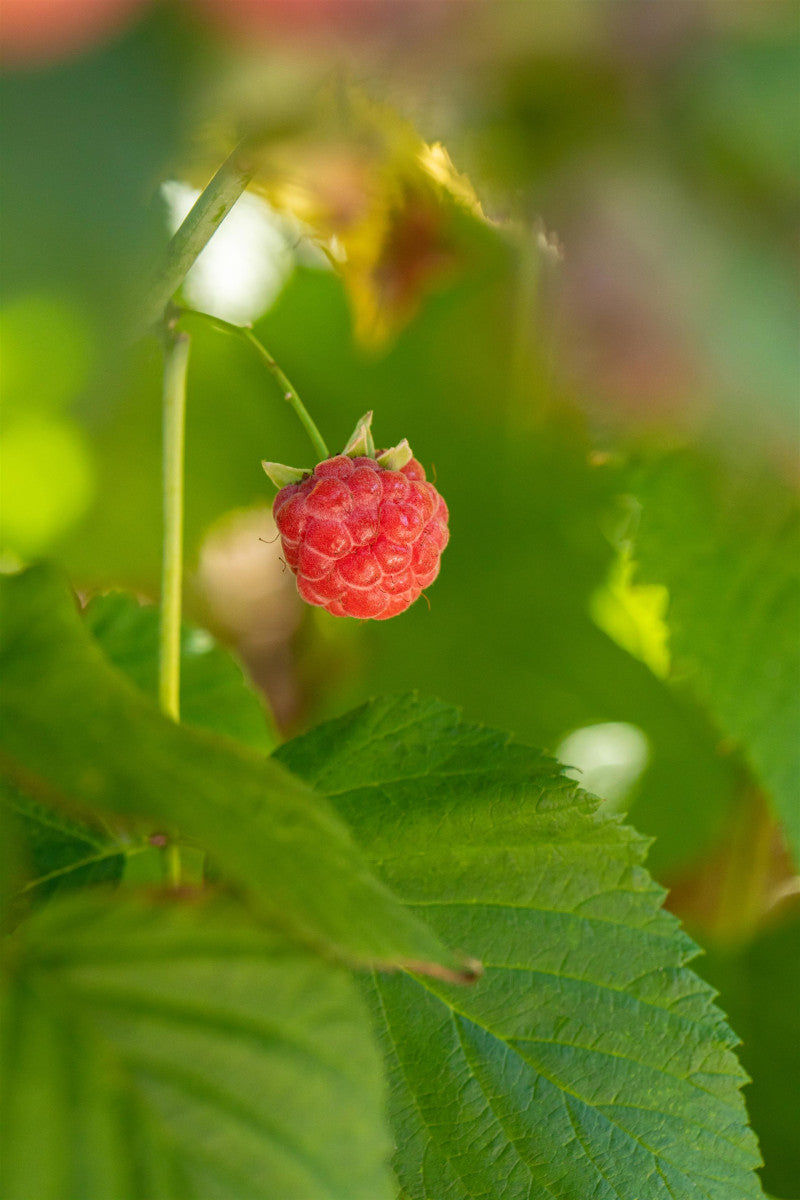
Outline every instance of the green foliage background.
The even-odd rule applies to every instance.
[[[605,978],[620,945],[589,950],[577,892],[542,943],[541,915],[517,960],[525,920],[502,893],[482,899],[503,909],[504,931],[457,907],[481,894],[453,848],[466,845],[443,779],[431,785],[444,808],[423,811],[396,764],[375,796],[381,738],[348,717],[264,757],[279,742],[379,695],[419,692],[552,755],[572,731],[624,722],[645,736],[648,761],[618,802],[651,845],[648,865],[706,954],[690,968],[719,990],[752,1082],[744,1093],[765,1161],[763,1187],[783,1200],[798,1196],[797,1073],[787,1065],[798,1013],[796,869],[800,852],[800,608],[798,602],[796,253],[798,4],[786,0],[762,6],[595,4],[473,6],[459,28],[307,54],[281,35],[249,55],[181,6],[154,5],[117,38],[52,65],[8,68],[0,81],[4,133],[2,313],[2,564],[8,572],[45,557],[59,564],[10,609],[26,650],[8,659],[4,752],[26,769],[5,772],[3,788],[21,848],[4,870],[13,924],[36,909],[10,994],[14,1078],[35,1077],[50,1053],[62,1065],[40,1093],[23,1090],[11,1129],[52,1116],[54,1147],[83,1135],[58,1123],[63,1097],[79,1093],[106,1150],[90,1163],[41,1165],[41,1178],[24,1177],[25,1141],[10,1168],[8,1196],[60,1198],[67,1169],[77,1194],[247,1196],[264,1170],[302,1200],[322,1169],[332,1195],[391,1196],[384,1128],[348,1115],[380,1109],[383,1084],[363,1005],[385,1012],[379,1034],[390,1077],[389,1112],[410,1153],[396,1168],[405,1197],[499,1194],[480,1173],[490,1145],[512,1181],[504,1195],[611,1195],[650,1179],[648,1195],[757,1196],[747,1135],[717,1181],[686,1183],[697,1163],[671,1162],[663,1186],[635,1159],[652,1131],[617,1129],[558,1063],[527,1053],[516,1077],[481,1082],[493,1097],[532,1093],[545,1110],[573,1091],[557,1145],[584,1145],[559,1179],[549,1177],[519,1129],[485,1127],[458,1162],[432,1143],[425,1115],[438,1077],[402,1039],[403,1021],[418,1003],[425,1042],[442,1050],[463,1022],[450,1085],[472,1101],[484,1039],[508,1046],[523,1035],[485,980],[462,1002],[455,987],[383,975],[361,989],[311,951],[325,945],[348,963],[435,961],[451,972],[496,952],[530,975],[545,1024],[548,1000],[538,971],[577,975],[572,1003],[594,1015],[579,1034],[573,1069],[619,1031],[597,995],[630,987],[638,972],[684,971],[689,949],[675,940],[664,963],[635,941],[624,978]],[[227,623],[209,594],[202,550],[232,512],[272,502],[259,460],[307,463],[304,436],[249,347],[205,324],[192,323],[186,475],[187,616],[233,642],[276,707],[277,720],[229,656],[195,628],[183,636],[183,730],[165,730],[154,709],[155,615],[110,588],[157,600],[160,557],[160,349],[154,337],[126,344],[147,279],[166,243],[162,180],[206,181],[237,128],[256,118],[280,162],[298,160],[315,137],[335,143],[314,99],[335,73],[360,82],[392,139],[408,118],[471,178],[491,222],[440,195],[447,269],[423,260],[413,301],[379,345],[357,337],[358,295],[348,278],[298,254],[290,277],[254,327],[298,389],[333,447],[371,407],[379,442],[407,437],[450,503],[452,539],[431,597],[394,622],[358,625],[297,608],[284,587],[278,635],[268,611]],[[180,1054],[216,1054],[265,988],[280,996],[290,1021],[298,996],[322,995],[303,1028],[323,1031],[336,1010],[331,1080],[363,1176],[357,1186],[319,1144],[270,1153],[269,1101],[251,1113],[222,1067],[202,1105],[170,1056],[174,1028],[142,1005],[153,964],[139,955],[109,961],[107,947],[154,929],[152,911],[135,898],[108,915],[94,897],[63,897],[74,884],[160,882],[160,854],[150,843],[155,818],[207,849],[227,892],[205,922],[176,906],[149,952],[168,960],[179,942],[187,955],[158,982],[176,1025],[193,1030]],[[176,1094],[195,1097],[157,1183],[137,1175],[163,1130],[141,1123],[142,1146],[119,1158],[120,1127],[102,1111],[173,1112]],[[193,1028],[190,961],[216,979],[228,926],[249,966],[220,999],[215,1030]],[[655,1003],[654,1028],[666,1046],[673,1012],[697,986],[697,1020],[724,1059],[732,1041],[695,976]],[[286,1116],[286,1128],[311,1127],[333,1103],[283,1046],[278,1069],[261,1030],[259,1072],[303,1078],[309,1107]],[[198,1166],[189,1151],[224,1109],[244,1173],[224,1180],[223,1156]],[[506,833],[536,876],[550,836],[524,824]],[[428,738],[468,765],[456,720],[435,709]],[[600,853],[642,855],[603,805]],[[455,910],[433,921],[424,888],[439,880]],[[62,1054],[72,1030],[89,1047],[82,1075]],[[54,978],[64,1008],[21,1002]],[[402,818],[378,832],[370,829],[369,799]],[[534,217],[561,239],[562,262],[541,246]],[[64,579],[89,601],[79,636]],[[509,863],[495,847],[480,870],[502,881]],[[487,823],[494,803],[472,777],[466,786]],[[603,1175],[614,1152],[630,1163],[627,1181]],[[345,146],[362,144],[345,116],[335,134]],[[698,1066],[681,1061],[676,1107]],[[565,938],[579,968],[547,957]],[[77,1028],[74,1008],[91,1003],[96,1025]],[[636,1071],[619,1085],[646,1107]],[[150,1062],[142,1059],[150,1022],[160,1023]],[[525,786],[552,769],[531,757]],[[632,564],[632,582],[614,591],[622,561]]]

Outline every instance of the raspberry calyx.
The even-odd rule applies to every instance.
[[[280,488],[272,507],[287,565],[296,576],[299,593],[308,603],[322,607],[334,615],[383,620],[405,611],[438,576],[441,555],[449,539],[447,505],[405,441],[387,451],[375,451],[370,428],[371,412],[361,419],[342,453],[318,463],[311,472],[264,462],[264,469]]]

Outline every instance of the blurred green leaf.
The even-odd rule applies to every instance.
[[[177,22],[166,6],[160,6],[125,36],[110,41],[95,51],[41,70],[5,70],[0,80],[0,106],[3,112],[3,201],[4,255],[2,289],[7,296],[32,288],[58,288],[94,315],[106,339],[119,339],[121,321],[127,320],[147,266],[167,238],[159,212],[151,200],[185,133],[187,97],[199,64],[190,25]]]
[[[262,700],[245,678],[241,666],[204,630],[184,625],[181,637],[181,722],[187,725],[226,735],[258,751],[267,753],[277,744],[277,735]],[[84,611],[84,620],[110,662],[127,676],[143,692],[155,700],[158,693],[158,643],[159,611],[155,606],[139,604],[132,596],[121,593],[93,597]]]
[[[94,501],[97,472],[86,431],[74,418],[74,409],[96,363],[96,349],[87,315],[67,294],[46,290],[25,293],[0,311],[3,334],[3,370],[0,379],[0,431],[3,441],[3,470],[0,474],[0,552],[23,558],[39,556],[83,519]]]
[[[3,435],[3,469],[0,484],[0,511],[2,515],[1,548],[28,559],[37,557],[80,521],[90,507],[95,491],[95,470],[83,431],[73,422],[33,413],[8,423]]]
[[[772,206],[797,199],[797,140],[793,109],[800,55],[796,34],[790,38],[767,26],[755,36],[706,41],[689,48],[669,82],[665,98],[670,114],[670,127],[677,153],[685,160],[689,151],[693,157],[692,167],[717,189],[734,190],[759,199],[762,217]]]
[[[18,901],[30,899],[38,901],[64,889],[72,889],[93,884],[118,882],[124,871],[126,855],[134,849],[134,841],[122,832],[118,834],[98,821],[87,819],[79,821],[66,814],[43,805],[6,780],[0,780],[3,807],[15,815],[17,833],[23,853],[25,873],[22,896],[18,896]]]
[[[31,408],[40,413],[56,414],[73,403],[87,385],[97,352],[90,323],[71,297],[48,290],[37,292],[26,292],[4,306],[0,315],[3,331],[3,371],[0,380],[3,416],[30,413]]]
[[[720,1003],[724,1005],[733,1025],[742,1038],[741,1059],[752,1080],[747,1092],[748,1107],[766,1161],[761,1176],[770,1193],[785,1200],[797,1200],[800,1177],[800,1143],[797,1136],[797,1116],[800,1111],[800,1042],[797,1036],[797,1015],[800,1010],[800,920],[795,917],[761,933],[751,944],[731,950],[710,948],[698,966],[702,974],[720,993]]]
[[[743,466],[735,473],[692,453],[676,453],[649,461],[636,473],[630,484],[643,508],[635,549],[644,580],[666,585],[670,594],[669,621],[675,678],[694,690],[733,749],[739,751],[770,795],[796,857],[800,854],[800,739],[796,736],[800,727],[800,513],[795,494],[777,478]]]
[[[0,937],[13,928],[18,916],[18,892],[25,880],[23,852],[18,828],[6,800],[6,785],[0,780]]]
[[[698,950],[661,907],[663,893],[643,868],[646,841],[602,812],[553,762],[493,731],[460,723],[457,712],[437,702],[407,698],[376,702],[281,747],[277,756],[331,798],[386,881],[452,943],[480,947],[486,973],[472,988],[460,991],[412,976],[373,977],[370,993],[390,1072],[397,1169],[404,1194],[417,1200],[484,1195],[527,1198],[534,1193],[640,1200],[647,1196],[735,1200],[762,1195],[754,1169],[760,1161],[739,1090],[746,1077],[732,1052],[737,1040],[712,1002],[713,993],[686,965]]]
[[[174,724],[107,663],[76,610],[73,599],[60,577],[44,566],[0,579],[3,608],[3,639],[0,655],[5,680],[0,699],[3,773],[47,804],[65,803],[123,817],[146,818],[162,829],[170,826],[213,853],[228,877],[245,885],[262,908],[296,936],[353,962],[392,965],[413,961],[417,967],[463,973],[466,964],[450,952],[371,875],[347,831],[322,798],[274,762],[241,745]]]
[[[6,963],[10,983],[2,1007],[2,1194],[6,1200],[123,1200],[206,1200],[379,1200],[390,1196],[380,1061],[369,1036],[367,1014],[348,975],[274,933],[253,926],[238,908],[213,902],[188,906],[91,896],[53,904],[18,930]]]
[[[133,841],[128,834],[84,817],[81,821],[46,806],[4,780],[2,784],[9,807],[16,815],[25,855],[26,880],[16,905],[27,899],[40,899],[62,889],[120,880],[130,855],[150,848],[148,842]],[[245,681],[240,667],[205,631],[184,627],[182,638],[182,694],[184,722],[230,736],[256,750],[267,752],[276,744],[276,736],[259,697]],[[131,596],[118,593],[93,598],[82,614],[86,624],[113,665],[119,668],[143,691],[152,696],[157,695],[158,651],[158,611],[153,606],[142,606]],[[163,878],[163,870],[157,869],[157,880]]]

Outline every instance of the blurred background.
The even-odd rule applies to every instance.
[[[747,1099],[766,1159],[765,1188],[785,1200],[799,1196],[800,932],[797,873],[786,831],[799,825],[796,586],[792,554],[800,442],[798,305],[800,5],[793,0],[586,0],[176,0],[4,0],[2,17],[3,231],[0,325],[2,340],[2,563],[6,570],[43,556],[62,562],[81,595],[119,586],[157,600],[160,556],[160,349],[157,337],[131,339],[151,272],[196,195],[244,133],[259,144],[257,177],[185,281],[183,303],[237,324],[252,322],[337,450],[367,408],[384,446],[406,437],[450,503],[452,540],[429,602],[388,623],[341,621],[302,605],[278,555],[261,458],[312,466],[303,432],[250,347],[204,320],[184,318],[193,336],[187,432],[187,615],[239,649],[286,736],[375,694],[416,688],[463,706],[466,716],[507,729],[571,763],[589,788],[655,838],[650,865],[706,954],[696,965],[719,989],[753,1080]]]

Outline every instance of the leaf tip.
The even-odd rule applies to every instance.
[[[401,966],[410,973],[423,975],[450,983],[466,985],[475,983],[483,975],[483,965],[479,960],[469,957],[465,957],[459,961],[459,965],[454,967],[432,961],[422,961],[406,960]]]

